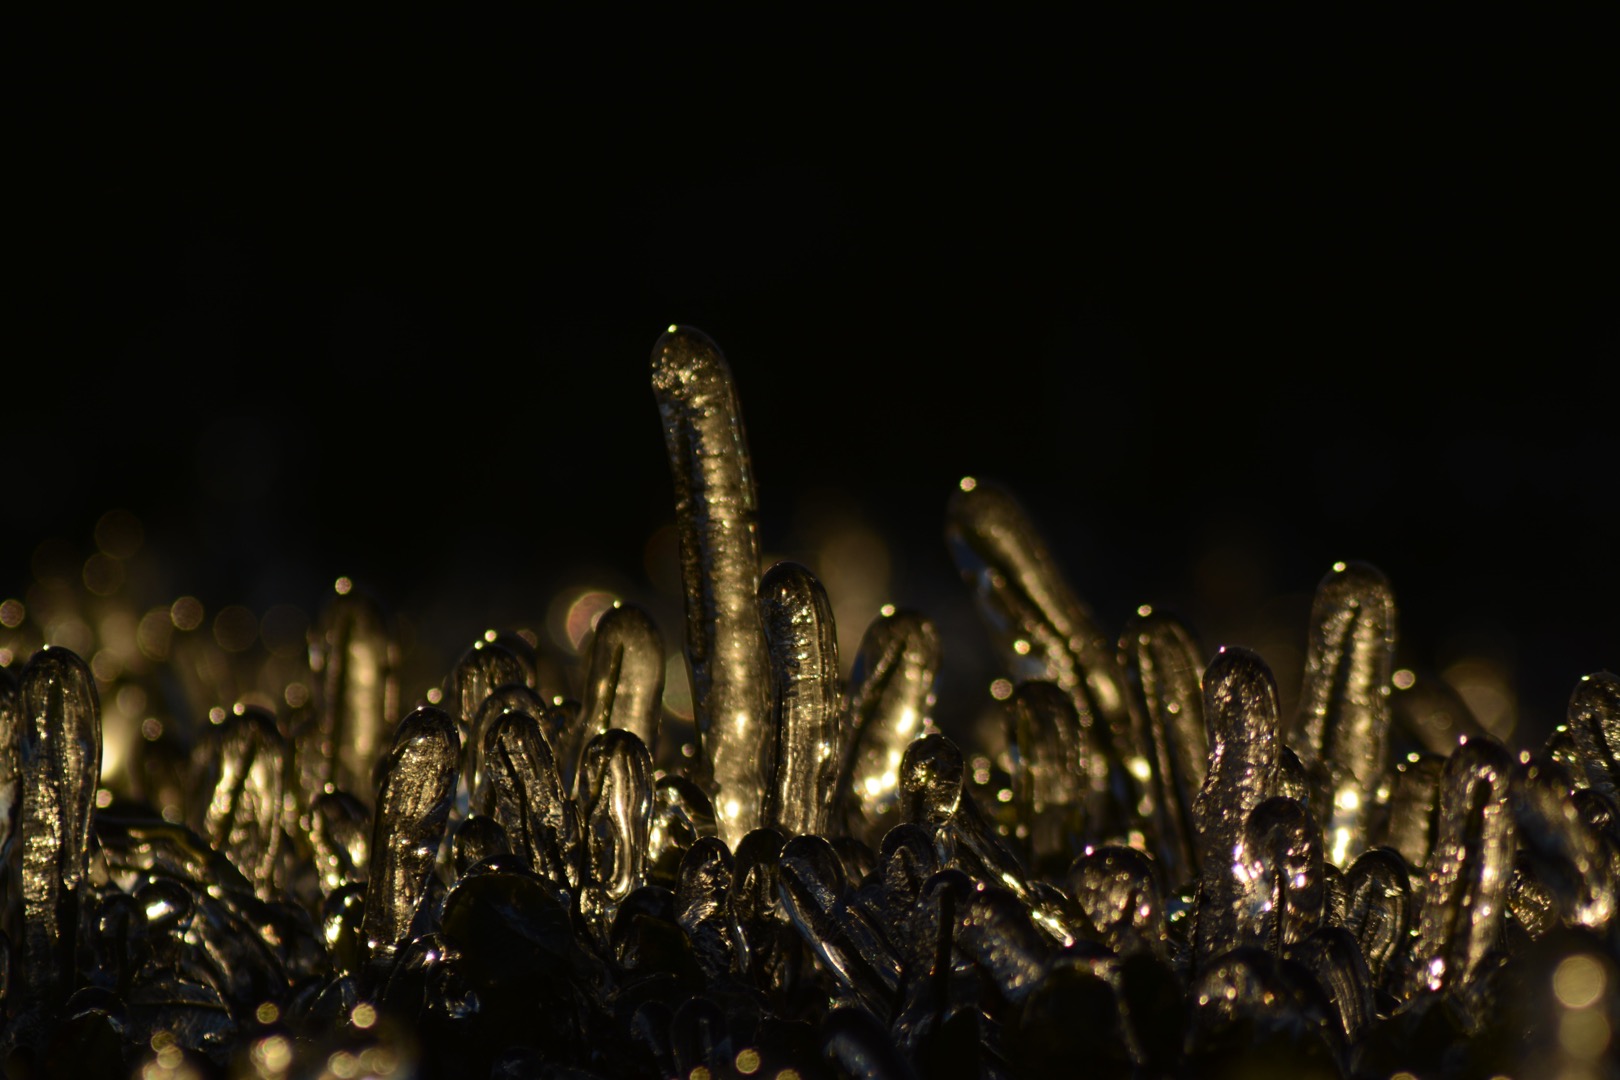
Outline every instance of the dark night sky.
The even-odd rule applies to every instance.
[[[859,518],[894,551],[892,598],[938,612],[966,684],[983,653],[939,539],[944,499],[962,473],[1001,478],[1023,497],[1108,626],[1145,599],[1176,604],[1218,645],[1269,619],[1304,632],[1302,599],[1336,558],[1368,558],[1389,573],[1403,606],[1403,660],[1428,668],[1478,654],[1506,663],[1528,723],[1545,723],[1581,672],[1620,665],[1615,338],[1614,68],[1591,27],[1257,28],[1221,23],[1073,27],[957,24],[929,33],[758,31],[747,44],[686,27],[584,34],[510,24],[285,27],[279,24],[81,26],[41,44],[37,76],[23,79],[21,147],[7,171],[25,184],[8,232],[21,235],[4,408],[9,467],[0,593],[20,595],[41,540],[87,545],[96,517],[115,506],[138,513],[174,589],[219,604],[311,603],[342,572],[459,642],[487,623],[539,618],[553,589],[592,566],[633,596],[651,592],[642,549],[673,512],[646,359],[666,322],[699,325],[726,349],[742,391],[770,551],[812,543],[818,506]]]

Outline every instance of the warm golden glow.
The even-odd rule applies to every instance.
[[[1516,726],[1518,705],[1517,696],[1503,669],[1485,657],[1467,657],[1447,666],[1442,673],[1443,680],[1453,687],[1472,713],[1493,737],[1505,741]]]
[[[1553,978],[1554,994],[1566,1008],[1577,1009],[1585,1008],[1595,1003],[1605,990],[1606,982],[1605,972],[1598,961],[1588,955],[1575,955],[1563,960],[1556,969]]]
[[[329,978],[350,961],[377,964],[459,903],[523,903],[540,876],[566,894],[582,944],[611,964],[622,949],[614,904],[677,867],[693,898],[720,910],[745,893],[741,838],[760,824],[820,846],[798,861],[763,847],[758,897],[792,907],[791,949],[837,963],[823,927],[900,1002],[916,970],[849,890],[906,887],[954,863],[950,910],[1002,954],[983,966],[975,994],[1022,991],[1085,926],[1092,972],[1105,975],[1102,947],[1165,950],[1168,924],[1189,943],[1186,973],[1200,976],[1236,945],[1284,949],[1318,929],[1324,892],[1369,848],[1364,935],[1354,936],[1392,1005],[1429,989],[1488,1000],[1494,951],[1524,939],[1499,932],[1514,870],[1514,823],[1529,812],[1585,845],[1603,801],[1579,804],[1560,770],[1589,763],[1593,716],[1576,708],[1547,751],[1561,762],[1551,789],[1535,756],[1492,743],[1466,752],[1470,773],[1433,785],[1444,744],[1467,723],[1449,689],[1393,667],[1393,616],[1372,609],[1385,593],[1359,565],[1335,562],[1303,653],[1294,605],[1227,622],[1237,663],[1200,674],[1209,655],[1176,620],[1143,602],[1123,639],[1092,619],[995,485],[959,477],[949,544],[991,630],[992,656],[955,667],[943,716],[960,745],[935,736],[933,686],[958,621],[924,618],[932,590],[870,520],[836,493],[806,499],[772,543],[797,564],[760,577],[759,521],[729,386],[698,353],[661,393],[660,409],[687,410],[675,463],[682,518],[645,545],[646,579],[603,568],[561,567],[560,592],[515,595],[475,624],[463,596],[429,610],[435,625],[385,615],[339,576],[316,614],[269,602],[260,586],[233,596],[196,568],[155,565],[140,522],[124,510],[102,516],[94,548],[48,553],[27,590],[0,602],[0,666],[50,641],[83,653],[66,688],[0,671],[0,690],[29,706],[18,742],[58,754],[47,777],[26,754],[28,801],[0,754],[0,801],[28,843],[53,812],[94,840],[74,888],[95,898],[146,880],[139,843],[168,845],[164,874],[210,872],[122,900],[178,950],[250,933],[302,964],[307,936],[325,937]],[[340,1030],[294,1045],[256,978],[230,982],[236,1069],[267,1080],[297,1072],[344,1078],[413,1073],[421,1037],[365,1001],[325,1017]],[[1533,996],[1551,1076],[1595,1075],[1613,1046],[1613,960],[1596,946],[1543,967]],[[1486,644],[1445,648],[1445,681],[1498,736],[1513,729],[1518,707],[1510,649]],[[739,1031],[715,1057],[680,1055],[685,1080],[800,1076]],[[146,1080],[179,1075],[200,1059],[186,1029],[150,1034],[150,1046],[125,1047]],[[216,872],[235,864],[261,901],[320,903],[322,923],[222,918],[247,897]],[[1277,1001],[1260,983],[1177,988],[1252,1013]],[[1411,731],[1384,738],[1391,706],[1418,713],[1442,705],[1397,773]],[[813,1015],[848,992],[843,972],[803,968]],[[36,887],[64,866],[62,829],[21,860]],[[443,927],[474,973],[486,961],[466,919]],[[469,889],[455,884],[500,841],[510,859]],[[613,721],[636,695],[655,722],[645,736]],[[188,828],[133,832],[125,817],[144,807]],[[1310,799],[1267,801],[1304,767]],[[737,936],[734,957],[757,983],[756,942]],[[672,325],[661,351],[695,348],[700,336]],[[696,835],[716,831],[729,845],[685,859]],[[1292,733],[1279,717],[1295,700],[1315,729]],[[1612,894],[1609,865],[1590,861],[1575,868]],[[747,933],[740,906],[703,929]],[[503,622],[506,602],[530,607],[525,631]],[[1407,904],[1413,871],[1426,883],[1419,918]],[[871,859],[885,834],[902,840],[880,868]],[[417,694],[457,715],[426,709],[401,724]],[[1285,742],[1299,752],[1281,784],[1278,757]],[[396,726],[401,733],[385,772],[375,766]],[[1059,874],[1078,847],[1099,860]],[[955,891],[994,892],[957,911]],[[863,683],[840,682],[859,652]],[[624,1036],[592,1019],[591,1040]],[[361,716],[376,716],[375,735],[353,733]],[[1417,822],[1416,839],[1382,822]],[[1261,583],[1232,594],[1264,601]],[[1470,816],[1457,828],[1458,791]]]
[[[136,642],[142,656],[149,660],[161,662],[167,658],[175,627],[171,608],[156,607],[150,610],[141,618],[136,631]]]
[[[567,652],[577,655],[603,614],[612,609],[619,600],[613,593],[594,587],[585,587],[563,592],[553,599],[548,614],[548,627],[553,641]]]
[[[169,613],[174,628],[184,631],[193,631],[202,624],[205,614],[203,606],[195,597],[183,596],[172,602]]]
[[[848,674],[874,608],[885,616],[893,614],[893,604],[879,604],[890,592],[891,559],[888,547],[878,533],[852,519],[831,530],[818,542],[812,568],[825,589],[832,604],[839,656],[843,673]]]
[[[291,1064],[291,1047],[287,1039],[280,1035],[274,1035],[257,1042],[250,1051],[250,1056],[261,1075],[272,1076],[282,1073]]]
[[[1577,1058],[1596,1059],[1608,1048],[1611,1036],[1611,1030],[1606,1017],[1598,1009],[1580,1009],[1567,1012],[1559,1021],[1559,1040],[1564,1049]]]
[[[677,654],[667,657],[665,664],[665,674],[663,700],[664,707],[674,716],[689,723],[693,718],[693,702],[686,662],[682,655]]]
[[[1332,830],[1330,849],[1328,853],[1328,861],[1337,866],[1345,866],[1350,859],[1351,847],[1355,836],[1349,827],[1340,827]]]

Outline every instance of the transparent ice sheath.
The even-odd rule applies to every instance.
[[[24,983],[48,998],[68,977],[73,954],[79,890],[86,877],[92,811],[101,765],[101,734],[98,696],[89,667],[69,650],[49,647],[34,655],[23,672],[18,696],[22,790],[22,858],[21,885],[24,920],[21,972]]]
[[[769,776],[771,741],[768,656],[757,600],[760,572],[756,493],[740,409],[730,370],[715,343],[691,328],[672,327],[653,348],[652,383],[661,414],[674,487],[687,620],[686,643],[692,674],[694,709],[700,744],[711,775],[721,838],[734,845],[761,821],[760,797]]]
[[[790,836],[825,833],[848,748],[848,716],[842,708],[836,635],[830,603],[822,586],[810,572],[796,563],[777,563],[766,572],[760,586],[759,605],[769,653],[773,704],[771,723],[774,734],[771,780],[765,790],[764,821]]]
[[[590,648],[588,667],[581,703],[581,723],[588,738],[614,727],[630,731],[638,736],[653,755],[657,756],[659,727],[663,711],[664,655],[662,638],[648,613],[637,606],[626,604],[606,610],[596,624]]]
[[[1304,683],[1302,687],[1294,748],[1313,779],[1312,801],[1327,841],[1329,861],[1344,867],[1367,846],[1369,818],[1386,765],[1389,733],[1392,655],[1395,643],[1395,605],[1388,581],[1375,568],[1359,563],[1338,563],[1318,586],[1311,614]]]

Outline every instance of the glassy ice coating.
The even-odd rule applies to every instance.
[[[893,822],[898,791],[900,762],[907,746],[922,734],[933,702],[933,687],[940,668],[941,648],[938,632],[932,621],[915,612],[900,610],[879,617],[869,626],[861,642],[852,670],[849,711],[854,730],[848,764],[845,770],[845,799],[854,803],[865,822]]]
[[[342,791],[321,795],[311,807],[309,839],[323,893],[329,895],[346,886],[364,882],[369,871],[372,830],[371,818],[365,807],[354,797]]]
[[[1233,877],[1232,893],[1238,905],[1237,927],[1240,943],[1263,946],[1280,955],[1285,947],[1302,941],[1322,924],[1327,891],[1320,828],[1301,804],[1291,798],[1273,797],[1260,804],[1248,817],[1230,871]]]
[[[1427,864],[1425,897],[1413,952],[1413,977],[1416,989],[1465,988],[1477,978],[1498,938],[1506,908],[1517,836],[1513,813],[1509,803],[1512,759],[1501,745],[1489,739],[1473,739],[1460,746],[1447,761],[1441,781],[1441,806],[1438,839]]]
[[[1158,953],[1164,949],[1163,906],[1152,858],[1135,849],[1118,845],[1108,845],[1093,849],[1076,858],[1066,875],[1065,885],[1111,950],[1122,956],[1144,951]]]
[[[787,839],[777,830],[766,827],[750,831],[736,847],[730,895],[738,969],[761,990],[780,993],[796,979],[799,958],[796,935],[782,906],[779,889],[779,858]]]
[[[1294,748],[1314,779],[1313,796],[1327,841],[1329,861],[1342,866],[1367,846],[1367,823],[1386,764],[1389,726],[1392,658],[1395,641],[1395,610],[1393,596],[1385,576],[1369,565],[1338,562],[1318,587],[1312,609],[1305,672],[1297,724],[1301,736]]]
[[[578,798],[584,830],[588,880],[581,906],[605,930],[619,904],[646,881],[653,798],[652,764],[647,749],[633,733],[615,728],[593,738],[587,745],[580,766]]]
[[[375,605],[353,592],[333,597],[310,639],[310,666],[320,692],[314,735],[318,743],[318,758],[325,763],[323,779],[368,801],[374,785],[370,770],[387,744],[398,713],[397,651],[384,618]]]
[[[471,736],[479,742],[480,757],[490,729],[504,714],[521,713],[534,720],[556,759],[556,767],[565,779],[572,773],[563,763],[567,712],[559,705],[549,703],[528,685],[509,683],[489,693],[479,708],[472,723]],[[469,780],[469,795],[475,797],[482,776]]]
[[[455,719],[459,736],[467,755],[463,775],[464,797],[470,794],[477,781],[481,744],[475,736],[475,725],[481,709],[487,699],[499,689],[509,686],[528,685],[529,671],[518,657],[505,647],[480,639],[463,654],[449,677],[446,698],[450,715]]]
[[[458,877],[465,877],[482,862],[512,853],[512,844],[505,829],[495,819],[475,812],[456,825],[451,835],[451,862]]]
[[[1413,752],[1395,769],[1384,842],[1397,851],[1413,867],[1420,868],[1426,865],[1437,833],[1441,778],[1447,758],[1426,752]]]
[[[936,828],[936,845],[949,852],[959,868],[982,885],[994,885],[1012,892],[1019,900],[1031,906],[1031,914],[1042,929],[1063,945],[1071,944],[1076,936],[1076,919],[1058,902],[1036,889],[1015,855],[1005,846],[963,785],[966,773],[961,753],[954,743],[941,735],[928,735],[911,743],[902,760],[900,782],[902,816],[909,822]]]
[[[886,1016],[892,1008],[900,979],[899,959],[859,909],[847,905],[842,867],[829,842],[816,836],[799,836],[785,844],[779,860],[778,886],[783,907],[799,932],[846,991],[862,998],[880,1015]]]
[[[1273,794],[1294,799],[1308,808],[1317,806],[1312,794],[1314,786],[1304,766],[1290,747],[1283,745],[1278,752],[1277,766],[1273,788]]]
[[[910,744],[903,757],[900,773],[901,812],[907,821],[930,825],[941,825],[951,820],[964,800],[963,782],[965,775],[965,766],[959,749],[948,739],[940,735],[929,735]]]
[[[24,926],[21,973],[27,984],[43,997],[50,998],[69,973],[74,951],[78,892],[86,877],[92,807],[101,765],[100,706],[89,667],[69,650],[48,647],[32,657],[20,678],[20,755],[22,786],[22,858],[21,885]]]
[[[771,781],[765,790],[764,821],[791,836],[825,832],[847,748],[848,719],[841,707],[836,634],[831,607],[823,587],[807,569],[795,563],[777,563],[766,572],[760,586],[759,604],[769,653],[773,707],[774,746]]]
[[[514,851],[523,857],[533,871],[557,884],[577,889],[581,878],[580,826],[574,804],[565,797],[565,788],[554,757],[537,721],[525,712],[504,712],[491,722],[484,732],[483,777],[471,803],[475,809],[501,827]]]
[[[713,806],[707,795],[692,781],[678,774],[665,774],[654,781],[654,805],[649,836],[650,880],[659,884],[667,884],[686,852],[699,838],[716,836],[717,828]]]
[[[680,865],[675,893],[677,919],[691,942],[696,958],[709,978],[717,979],[729,974],[735,965],[730,899],[729,895],[736,864],[728,848],[715,836],[699,838],[685,853]]]
[[[1250,814],[1271,794],[1275,784],[1280,743],[1276,685],[1270,670],[1255,652],[1230,646],[1219,651],[1203,676],[1204,707],[1211,738],[1211,759],[1205,781],[1193,807],[1199,835],[1203,889],[1197,925],[1200,957],[1211,957],[1240,943],[1245,897],[1240,893],[1236,861]]]
[[[1513,807],[1520,838],[1521,868],[1533,874],[1553,904],[1553,914],[1566,925],[1605,930],[1614,915],[1620,883],[1616,877],[1617,847],[1584,819],[1574,799],[1572,778],[1564,767],[1549,760],[1535,760],[1519,766],[1513,781],[1516,792]]]
[[[1379,721],[1393,611],[1383,579],[1364,566],[1336,569],[1317,599],[1297,754],[1282,742],[1272,674],[1254,653],[1225,648],[1205,670],[1190,630],[1144,606],[1109,649],[1010,499],[963,480],[950,535],[1018,686],[997,679],[989,702],[944,703],[954,742],[928,726],[940,635],[923,616],[884,607],[841,686],[827,598],[808,571],[782,564],[757,583],[752,490],[729,374],[701,336],[675,331],[654,362],[683,512],[692,657],[707,673],[703,755],[671,745],[653,769],[663,658],[651,620],[628,606],[603,614],[587,652],[566,668],[524,635],[488,629],[444,681],[446,712],[423,707],[367,751],[349,719],[394,712],[369,675],[396,662],[374,609],[340,596],[311,639],[311,657],[216,651],[209,634],[170,633],[197,613],[186,605],[125,609],[125,598],[41,582],[0,606],[0,849],[16,859],[0,926],[0,1063],[25,1076],[619,1077],[744,1078],[1120,1076],[1442,1077],[1603,1075],[1620,1029],[1616,679],[1592,675],[1577,686],[1565,728],[1515,757],[1484,737],[1455,692],[1419,669],[1395,673],[1387,739]],[[51,648],[15,679],[9,660],[78,620],[95,663]],[[96,693],[109,703],[105,775],[97,767]],[[736,800],[729,847],[711,793]],[[418,691],[444,672],[403,669]]]
[[[377,796],[374,829],[362,932],[373,955],[386,957],[408,935],[419,912],[445,832],[459,774],[461,748],[455,719],[441,710],[424,705],[399,724]]]
[[[1377,1016],[1373,979],[1356,938],[1340,926],[1324,926],[1288,950],[1287,958],[1305,968],[1325,993],[1337,1016],[1339,1029],[1352,1040],[1360,1039]]]
[[[1575,789],[1588,788],[1590,784],[1585,774],[1583,757],[1573,735],[1565,723],[1556,726],[1543,744],[1542,753],[1544,757],[1562,766],[1570,772],[1572,785]]]
[[[281,848],[284,780],[287,762],[285,742],[276,727],[275,717],[260,708],[248,707],[238,714],[226,717],[218,732],[217,775],[204,820],[204,831],[212,846],[225,852],[262,898],[269,899]]]
[[[1096,750],[1086,745],[1086,735],[1069,696],[1051,682],[1027,682],[1016,687],[1008,708],[1009,742],[1012,748],[1012,797],[1029,829],[1028,845],[1038,860],[1054,856],[1070,859],[1074,853],[1066,850],[1070,838],[1084,835],[1087,767]]]
[[[1582,677],[1572,695],[1568,711],[1568,725],[1580,755],[1587,783],[1613,800],[1620,800],[1620,678],[1606,671]]]
[[[1201,680],[1204,665],[1201,653],[1187,628],[1173,616],[1145,607],[1128,623],[1120,639],[1119,652],[1128,683],[1136,693],[1145,730],[1140,743],[1151,748],[1154,819],[1167,869],[1173,881],[1186,881],[1197,871],[1197,844],[1192,808],[1208,769],[1208,736],[1204,721]]]
[[[687,654],[691,666],[694,710],[700,743],[711,773],[721,837],[734,845],[761,820],[760,798],[769,775],[770,731],[769,677],[765,638],[756,601],[760,572],[756,493],[740,409],[729,368],[715,343],[694,329],[673,326],[653,348],[651,379],[660,410],[674,484],[687,617]]]
[[[1052,957],[1051,947],[1038,931],[1025,906],[1009,891],[992,887],[972,892],[960,912],[955,932],[956,945],[988,974],[1008,1001],[1016,1003],[1022,1000],[1046,974]]]
[[[1052,681],[1071,696],[1085,728],[1101,751],[1091,762],[1092,783],[1099,791],[1108,787],[1110,764],[1135,773],[1148,766],[1143,748],[1136,746],[1129,702],[1110,638],[1102,632],[1093,616],[1069,586],[1022,507],[1008,493],[980,480],[964,490],[953,493],[947,509],[947,541],[960,572],[973,590],[981,612],[991,628],[1005,670],[1017,681],[1040,680]]]
[[[21,715],[19,707],[19,688],[15,677],[9,669],[0,668],[0,865],[9,866],[12,852],[16,844],[21,807]],[[0,904],[8,904],[11,894],[9,875],[2,875],[5,879],[0,885]]]
[[[1386,848],[1374,848],[1357,858],[1346,872],[1347,903],[1343,924],[1355,937],[1372,976],[1380,982],[1407,943],[1411,916],[1411,868],[1397,853]]]
[[[664,682],[664,644],[650,616],[642,608],[627,604],[604,611],[596,625],[589,655],[589,666],[581,702],[582,726],[589,737],[615,727],[633,732],[656,756]]]

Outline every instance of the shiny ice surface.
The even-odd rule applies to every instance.
[[[771,740],[768,660],[761,617],[756,602],[760,573],[756,493],[739,403],[728,364],[714,343],[696,329],[671,327],[652,350],[652,384],[659,407],[674,486],[687,619],[686,646],[692,672],[694,707],[701,747],[712,777],[722,838],[733,844],[762,820],[760,800],[767,780]]]
[[[47,995],[69,975],[76,908],[74,893],[86,879],[93,801],[101,765],[101,734],[98,696],[88,666],[68,649],[48,648],[34,655],[23,672],[18,699],[22,793],[22,857],[21,886],[24,921],[21,973],[26,983]]]
[[[1082,723],[1100,752],[1088,763],[1093,785],[1100,790],[1108,786],[1111,770],[1125,770],[1124,784],[1140,784],[1129,771],[1134,762],[1145,759],[1145,747],[1138,746],[1136,728],[1112,641],[1063,576],[1042,537],[1012,494],[981,480],[952,494],[947,510],[947,542],[964,580],[968,583],[1000,653],[1003,666],[1016,680],[1052,681],[1071,696]],[[1125,809],[1132,816],[1139,812],[1141,798]]]
[[[664,682],[664,655],[662,639],[650,616],[642,609],[630,604],[607,609],[599,618],[593,635],[581,707],[581,724],[590,737],[614,727],[633,732],[656,756]]]
[[[1459,747],[1450,757],[1442,774],[1438,838],[1427,862],[1424,900],[1413,950],[1413,981],[1421,989],[1464,988],[1479,976],[1498,937],[1506,911],[1517,831],[1509,798],[1514,762],[1502,746],[1489,739],[1473,739]]]
[[[675,327],[653,363],[685,539],[689,661],[701,676],[700,749],[662,736],[663,646],[649,617],[601,589],[567,589],[562,651],[584,650],[571,669],[532,632],[487,629],[452,668],[410,674],[428,702],[394,728],[395,633],[344,579],[308,643],[254,658],[241,604],[220,612],[210,639],[195,597],[131,613],[103,589],[90,600],[29,589],[29,611],[64,605],[44,627],[25,624],[21,600],[0,608],[0,847],[20,863],[0,887],[0,1059],[30,1075],[477,1076],[880,1077],[1097,1075],[1602,1076],[1620,1019],[1620,955],[1613,942],[1620,843],[1613,676],[1580,680],[1564,727],[1541,747],[1512,752],[1485,737],[1456,692],[1419,666],[1388,672],[1395,616],[1389,585],[1369,566],[1336,565],[1310,615],[1300,723],[1282,730],[1273,675],[1258,654],[1228,646],[1207,667],[1189,627],[1144,605],[1114,638],[1065,584],[1023,512],[996,487],[965,477],[949,512],[949,539],[1001,655],[990,697],[943,708],[949,739],[929,723],[946,644],[927,617],[883,604],[845,682],[839,677],[832,610],[868,617],[876,597],[842,595],[849,576],[822,555],[832,598],[806,568],[783,562],[760,579],[752,486],[731,377],[707,339]],[[15,673],[8,663],[59,630],[87,640],[89,663],[55,646]],[[688,719],[672,694],[670,731]],[[426,640],[401,620],[401,642]]]
[[[1142,733],[1138,742],[1149,749],[1155,824],[1159,838],[1158,852],[1171,876],[1178,882],[1188,880],[1198,868],[1198,849],[1192,806],[1208,770],[1209,740],[1204,717],[1201,679],[1205,662],[1189,630],[1172,615],[1144,607],[1126,625],[1120,639],[1119,652],[1128,683],[1138,696]]]
[[[377,798],[363,928],[364,935],[372,954],[386,956],[408,936],[420,912],[448,821],[459,775],[461,748],[456,722],[449,714],[431,707],[419,708],[399,724]]]
[[[831,607],[824,588],[806,568],[794,563],[777,563],[766,572],[760,586],[759,605],[769,653],[772,699],[771,727],[774,732],[771,775],[764,793],[763,821],[791,836],[826,832],[849,742],[849,719],[842,706],[836,638]]]
[[[932,706],[934,686],[941,665],[941,644],[937,628],[930,620],[916,612],[901,610],[877,617],[866,631],[854,661],[848,707],[853,729],[850,757],[844,772],[844,801],[852,803],[865,822],[877,825],[896,823],[900,761],[909,743],[921,736]]]
[[[1305,670],[1294,748],[1313,777],[1313,798],[1321,818],[1330,861],[1344,866],[1367,846],[1368,822],[1388,753],[1392,656],[1395,643],[1395,607],[1391,588],[1379,570],[1361,563],[1337,563],[1318,587],[1312,609]]]
[[[1250,815],[1275,791],[1280,746],[1279,719],[1275,682],[1269,669],[1257,654],[1241,648],[1224,648],[1210,664],[1204,676],[1204,710],[1209,723],[1212,755],[1205,780],[1193,807],[1199,836],[1202,892],[1197,923],[1199,957],[1209,957],[1230,949],[1242,940],[1247,887],[1241,854]]]

